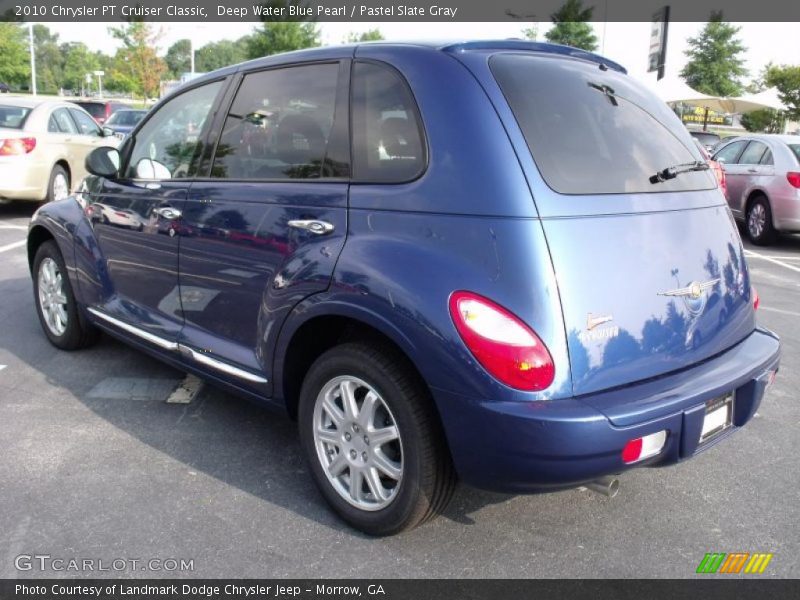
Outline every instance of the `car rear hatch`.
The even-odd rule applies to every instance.
[[[581,396],[678,371],[719,354],[744,339],[755,327],[749,278],[738,233],[713,175],[680,121],[665,104],[611,63],[610,67],[596,57],[580,60],[551,53],[510,51],[459,57],[471,68],[493,100],[515,146],[530,184],[548,243],[558,283],[569,350],[574,395]]]

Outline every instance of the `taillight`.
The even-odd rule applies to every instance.
[[[792,186],[796,188],[800,188],[800,172],[787,172],[786,176],[788,181]]]
[[[555,374],[554,364],[547,348],[534,331],[513,314],[494,302],[471,292],[457,291],[450,296],[449,307],[451,316],[462,339],[472,354],[488,372],[503,383],[513,388],[528,391],[544,390],[552,384]]]
[[[34,150],[36,146],[36,138],[28,137],[26,138],[20,138],[0,139],[0,156],[20,155],[27,154]]]
[[[751,286],[751,297],[753,302],[753,306],[754,310],[758,310],[760,303],[760,299],[756,289],[754,286]]]
[[[662,450],[665,444],[667,436],[667,432],[663,430],[656,433],[647,435],[640,438],[633,439],[626,443],[621,454],[622,461],[627,464],[638,462],[659,454]]]
[[[716,176],[718,185],[725,196],[727,193],[726,177],[725,172],[721,165],[715,161],[711,161],[710,164],[715,175]]]

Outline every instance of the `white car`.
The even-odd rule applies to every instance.
[[[0,100],[0,199],[40,201],[52,201],[64,198],[75,188],[86,175],[84,163],[86,155],[97,146],[117,146],[119,141],[113,137],[105,137],[102,130],[85,110],[71,103],[11,96]]]

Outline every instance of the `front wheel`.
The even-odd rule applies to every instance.
[[[343,519],[359,530],[372,535],[389,535],[413,528],[442,511],[451,498],[455,484],[455,476],[438,419],[427,391],[400,354],[390,348],[359,343],[346,343],[324,353],[311,367],[302,386],[299,410],[299,423],[301,438],[315,482],[330,505]]]
[[[38,248],[33,262],[33,278],[35,302],[38,316],[45,334],[53,345],[64,350],[73,350],[88,346],[95,341],[98,333],[95,328],[81,319],[62,256],[54,241],[47,241]]]
[[[746,216],[746,222],[748,237],[755,245],[767,245],[774,241],[776,234],[772,221],[771,209],[767,198],[763,196],[759,196],[751,203]]]

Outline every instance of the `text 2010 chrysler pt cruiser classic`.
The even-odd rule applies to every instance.
[[[90,175],[77,196],[41,207],[32,221],[28,245],[37,308],[46,335],[58,348],[79,349],[101,329],[176,366],[295,416],[314,480],[333,509],[352,525],[372,534],[391,534],[414,526],[443,510],[458,478],[471,485],[513,492],[564,489],[639,467],[677,463],[715,444],[751,419],[779,365],[779,340],[755,323],[756,300],[736,227],[714,177],[675,114],[610,61],[575,49],[527,42],[503,41],[432,45],[380,43],[319,49],[269,57],[207,74],[155,106],[118,150],[96,149],[87,160]]]

